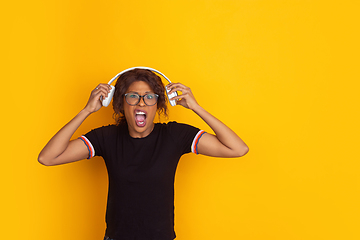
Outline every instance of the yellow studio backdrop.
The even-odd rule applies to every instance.
[[[37,162],[38,153],[52,136],[84,107],[91,91],[99,82],[107,82],[120,71],[129,67],[142,65],[158,69],[175,82],[181,82],[190,87],[201,105],[228,125],[249,145],[250,151],[245,157],[234,159],[220,159],[187,154],[180,161],[176,177],[176,231],[178,240],[220,239],[277,240],[360,239],[359,177],[359,5],[358,1],[283,1],[239,0],[177,1],[173,0],[153,1],[87,1],[83,0],[27,1],[4,1],[1,8],[1,83],[2,100],[1,149],[2,155],[1,180],[1,224],[0,239],[66,239],[99,240],[104,236],[107,189],[107,174],[102,158],[97,158],[55,167],[44,167]],[[77,137],[94,128],[112,123],[112,107],[107,107],[89,117],[73,136]],[[188,123],[208,131],[209,127],[192,112],[181,107],[170,107],[170,120]]]

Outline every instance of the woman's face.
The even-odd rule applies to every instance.
[[[148,136],[152,132],[154,125],[154,120],[157,110],[157,102],[155,105],[151,106],[146,105],[142,97],[137,105],[133,106],[127,103],[124,98],[124,113],[128,126],[130,136],[134,138],[142,138]],[[142,81],[136,81],[131,84],[126,92],[127,93],[135,93],[142,96],[149,93],[154,93],[150,86],[146,82]]]

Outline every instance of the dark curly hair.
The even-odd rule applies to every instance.
[[[159,117],[161,113],[167,116],[168,109],[166,104],[167,98],[164,85],[161,80],[161,78],[150,70],[140,69],[134,69],[123,74],[118,78],[115,87],[115,92],[113,97],[113,101],[114,117],[117,125],[126,123],[126,119],[124,115],[124,108],[125,100],[124,95],[132,83],[138,81],[143,81],[147,83],[155,93],[159,95],[157,106]]]

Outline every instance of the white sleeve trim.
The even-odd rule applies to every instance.
[[[88,159],[89,159],[95,156],[95,150],[93,146],[89,140],[84,136],[82,135],[83,136],[79,137],[85,144],[87,147],[89,152],[89,156]]]
[[[203,135],[205,132],[204,130],[200,130],[197,134],[193,140],[191,148],[191,151],[196,154],[198,154],[198,148],[197,150],[198,143],[200,139]]]

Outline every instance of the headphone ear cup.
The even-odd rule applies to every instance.
[[[176,100],[169,100],[172,98],[178,96],[177,92],[176,91],[170,94],[167,92],[171,91],[166,88],[166,92],[168,97],[169,103],[170,101],[171,106],[175,106],[176,104]]]
[[[115,91],[115,87],[111,85],[110,84],[111,88],[110,92],[107,97],[102,100],[102,105],[106,107],[109,105],[113,97]]]

